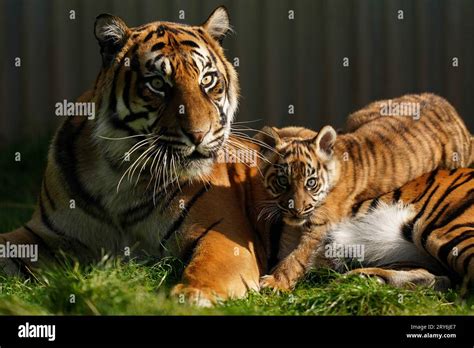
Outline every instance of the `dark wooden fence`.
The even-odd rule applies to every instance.
[[[239,71],[242,88],[242,97],[238,120],[262,120],[254,126],[299,124],[315,128],[328,123],[340,126],[348,113],[375,99],[393,97],[406,93],[429,91],[437,93],[451,100],[474,132],[474,1],[464,0],[363,0],[359,1],[327,0],[201,0],[174,1],[166,0],[42,0],[0,0],[0,146],[10,142],[31,139],[49,132],[59,120],[54,115],[54,104],[65,99],[72,100],[92,85],[100,65],[98,49],[92,30],[95,17],[104,12],[120,15],[131,27],[159,19],[200,24],[217,5],[224,4],[229,8],[235,33],[224,41],[228,56],[239,59]],[[185,20],[179,20],[179,10],[185,10]],[[15,57],[21,57],[21,67],[15,67]],[[343,66],[344,57],[349,58],[349,67]],[[75,20],[70,19],[70,10],[75,10]],[[458,59],[458,67],[453,66],[453,57]],[[289,113],[290,105],[294,106],[294,114]],[[294,19],[289,19],[290,11],[294,11]]]

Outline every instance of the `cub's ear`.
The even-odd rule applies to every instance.
[[[331,159],[333,155],[334,151],[334,147],[337,136],[337,134],[333,127],[329,126],[325,126],[319,131],[318,135],[313,138],[312,142],[315,146],[317,155],[323,160],[327,161]]]
[[[223,39],[229,30],[231,30],[229,15],[227,10],[224,6],[220,6],[213,11],[206,21],[202,26],[214,39],[221,43]]]
[[[258,140],[271,147],[271,148],[275,148],[277,144],[281,143],[281,137],[280,137],[278,128],[274,127],[264,126],[261,131],[254,136],[254,139]]]
[[[108,14],[102,14],[95,18],[94,33],[99,43],[103,60],[104,67],[109,64],[124,45],[129,36],[130,30],[121,18]]]

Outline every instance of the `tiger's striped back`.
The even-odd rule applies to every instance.
[[[423,94],[419,95],[408,95],[393,99],[374,102],[349,117],[348,123],[352,133],[341,135],[339,141],[336,145],[336,152],[339,156],[339,161],[348,167],[344,172],[353,174],[344,178],[349,185],[365,187],[367,191],[360,194],[355,200],[360,201],[388,192],[425,173],[433,171],[439,166],[447,169],[467,167],[471,163],[473,155],[472,137],[461,118],[451,104],[443,98],[432,94]],[[420,111],[419,117],[381,115],[382,110],[390,102],[399,105],[406,103],[413,105],[419,105]],[[353,125],[358,120],[357,126]]]
[[[354,206],[352,217],[330,232],[327,242],[343,245],[351,245],[364,244],[366,256],[363,266],[389,268],[397,264],[424,267],[438,274],[456,275],[474,284],[474,169],[458,169],[456,170],[436,170],[412,181],[392,192]],[[407,244],[412,244],[414,249]]]

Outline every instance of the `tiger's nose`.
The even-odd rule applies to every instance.
[[[193,144],[197,146],[197,145],[201,144],[204,138],[207,134],[208,132],[203,131],[199,131],[183,130],[183,132]]]
[[[300,217],[302,215],[303,209],[291,208],[289,210],[291,214],[295,217]]]

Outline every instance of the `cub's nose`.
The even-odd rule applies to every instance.
[[[201,131],[183,130],[184,135],[195,145],[197,146],[197,145],[201,144],[204,138],[207,134],[209,132]]]

